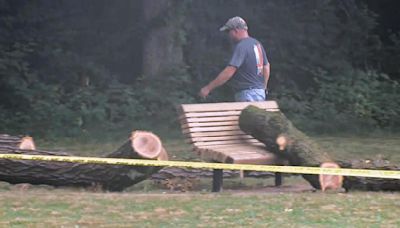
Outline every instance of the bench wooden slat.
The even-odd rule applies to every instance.
[[[193,137],[188,139],[188,142],[192,143],[194,142],[215,141],[232,140],[240,140],[238,141],[245,139],[253,139],[253,137],[249,135],[230,135],[228,136],[207,137]]]
[[[235,159],[241,159],[246,158],[250,159],[259,158],[266,156],[265,154],[257,153],[253,153],[249,152],[247,153],[243,152],[245,153],[238,153],[226,154],[229,156]]]
[[[215,111],[211,112],[196,112],[184,113],[184,118],[197,117],[212,117],[235,116],[239,116],[241,112],[242,111],[222,111],[218,112]]]
[[[280,161],[274,156],[261,156],[263,157],[253,158],[248,158],[244,157],[240,158],[233,158],[233,164],[244,164],[263,165],[274,165],[278,163]]]
[[[182,104],[181,107],[184,113],[193,112],[215,111],[224,111],[229,110],[227,111],[236,110],[242,110],[251,104],[252,105],[256,106],[263,109],[279,109],[278,104],[274,101],[266,101],[264,102],[236,102],[214,103],[192,104]]]
[[[265,146],[263,143],[259,142],[255,142],[253,143],[248,143],[242,147],[242,144],[220,145],[210,145],[194,146],[194,148],[201,149],[206,149],[223,150],[228,150],[229,146],[232,150],[247,150],[248,146],[254,146],[263,147],[264,152],[265,150]]]
[[[238,121],[236,120],[237,121],[232,121],[214,122],[192,122],[184,124],[182,124],[182,127],[183,129],[195,127],[201,127],[218,126],[238,126]]]
[[[199,146],[193,145],[194,150],[198,149],[199,150],[203,149],[205,150],[209,149],[208,150],[229,151],[233,151],[242,150],[244,151],[249,149],[246,147],[238,147],[242,145],[240,144],[222,144],[218,145],[203,145]],[[248,143],[247,146],[263,146],[263,144],[261,143],[256,142],[252,143]],[[262,151],[266,151],[265,147]],[[230,147],[231,149],[229,150],[228,148]]]
[[[234,130],[232,131],[228,131],[210,132],[196,132],[190,133],[190,136],[188,135],[189,139],[191,137],[205,137],[222,136],[239,135],[246,135],[243,131],[239,130]]]
[[[212,122],[229,121],[238,121],[239,117],[239,116],[235,115],[237,116],[230,116],[212,117],[197,117],[189,118],[181,120],[181,123],[184,124],[192,122]]]
[[[254,139],[248,139],[246,140],[235,140],[217,141],[199,142],[194,142],[193,144],[196,146],[201,146],[218,145],[231,145],[235,144],[252,143],[261,143],[258,140]]]
[[[216,150],[200,150],[199,153],[202,160],[211,161],[217,161],[227,163],[253,164],[274,164],[278,161],[275,155],[271,153],[265,152],[264,153],[260,152],[261,153],[247,152],[245,151],[241,153],[235,153],[223,152]]]
[[[196,147],[196,146],[193,148],[195,152],[208,151],[216,151],[226,153],[234,153],[242,151],[248,152],[250,151],[260,153],[258,152],[264,153],[266,152],[265,147],[265,145],[257,144],[244,144],[246,145],[240,144],[242,145],[230,145],[202,146]]]
[[[181,131],[184,133],[203,132],[212,132],[223,131],[227,131],[240,130],[239,126],[218,126],[216,127],[196,127],[184,129]]]
[[[241,112],[240,110],[238,111],[232,111],[210,112],[193,112],[185,113],[183,117],[183,118],[198,117],[213,117],[230,116],[239,116]],[[267,109],[267,111],[279,111],[279,109]]]
[[[195,150],[217,150],[221,152],[226,152],[247,151],[262,152],[266,152],[265,147],[255,148],[259,145],[257,144],[253,144],[255,145],[249,145],[253,147],[254,148],[244,147],[240,147],[232,145],[223,145],[218,147],[214,147],[210,146],[209,147],[205,146],[199,147],[195,147]]]
[[[238,158],[244,157],[253,158],[263,156],[265,156],[265,154],[260,152],[247,151],[239,152],[240,151],[232,152],[227,152],[229,151],[223,152],[219,151],[217,152],[222,153],[226,155],[231,157]]]

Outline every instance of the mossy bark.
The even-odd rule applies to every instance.
[[[303,166],[318,167],[325,162],[330,162],[333,160],[321,148],[306,135],[293,126],[293,124],[287,119],[283,113],[279,112],[268,112],[254,106],[249,106],[242,111],[239,120],[239,126],[244,132],[251,135],[266,145],[267,150],[271,152],[287,159],[291,165],[298,166]],[[304,174],[303,177],[315,188],[320,189],[319,179],[318,175],[312,175]],[[284,137],[287,143],[285,147],[282,151],[276,141],[278,137]]]

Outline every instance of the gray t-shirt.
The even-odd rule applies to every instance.
[[[255,39],[251,37],[240,40],[235,46],[233,54],[231,59],[229,65],[237,68],[236,72],[231,79],[229,83],[233,88],[235,92],[247,89],[265,89],[265,82],[263,74],[263,67],[268,64],[268,60],[264,49],[260,42]]]

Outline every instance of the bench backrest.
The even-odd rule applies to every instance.
[[[240,130],[238,121],[241,111],[249,105],[253,105],[268,111],[279,111],[278,104],[274,101],[265,101],[261,102],[237,102],[215,103],[187,104],[182,104],[180,119],[182,130],[187,139],[188,142],[193,144],[195,148],[198,147],[213,147],[218,146],[248,143],[259,143],[256,139]]]

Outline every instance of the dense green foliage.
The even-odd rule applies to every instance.
[[[400,87],[398,83],[390,79],[386,75],[373,72],[366,72],[359,70],[347,70],[349,71],[335,77],[322,76],[316,81],[317,87],[313,90],[308,90],[308,93],[295,92],[291,91],[280,94],[280,100],[284,110],[288,110],[295,122],[302,123],[301,128],[315,132],[331,132],[340,131],[361,132],[370,130],[375,128],[388,129],[394,129],[399,126],[399,95]]]
[[[340,1],[268,1],[263,4],[256,2],[230,1],[228,5],[225,1],[214,1],[212,8],[225,8],[228,15],[238,14],[247,18],[251,33],[266,46],[272,68],[271,78],[269,88],[272,92],[270,95],[271,99],[277,99],[285,112],[300,128],[320,132],[330,132],[340,130],[363,130],[373,127],[399,127],[398,118],[400,114],[400,89],[399,84],[381,72],[386,69],[391,72],[388,67],[384,67],[388,62],[392,63],[399,55],[395,53],[399,44],[384,46],[373,30],[377,26],[375,16],[362,5],[349,1],[345,4]],[[213,78],[228,60],[229,54],[223,51],[229,48],[221,35],[213,32],[218,28],[214,21],[222,21],[229,16],[222,13],[213,17],[200,17],[211,13],[208,9],[203,8],[199,4],[192,13],[203,20],[194,26],[189,41],[197,47],[195,52],[189,53],[192,57],[195,75],[204,75],[201,85]],[[221,91],[216,100],[224,100],[228,92]],[[203,58],[196,58],[199,52]],[[390,47],[391,52],[384,51]],[[202,37],[198,34],[208,34]],[[200,33],[195,31],[201,29]],[[240,10],[244,8],[248,11]]]
[[[141,44],[141,34],[145,32],[136,19],[137,15],[130,15],[132,11],[138,11],[136,4],[127,2],[104,9],[107,1],[100,2],[72,3],[63,0],[56,3],[50,1],[24,2],[0,1],[2,10],[1,25],[2,36],[0,44],[1,49],[0,64],[1,75],[0,84],[0,115],[1,119],[0,130],[11,133],[37,134],[76,135],[92,128],[118,129],[123,127],[132,128],[143,127],[143,120],[161,116],[157,112],[167,113],[169,118],[175,110],[173,104],[178,103],[184,98],[190,101],[181,88],[188,87],[184,69],[173,69],[168,74],[177,77],[162,77],[155,83],[140,76],[140,52],[136,51]]]
[[[217,30],[230,16],[240,15],[248,21],[251,35],[260,40],[267,50],[272,69],[270,85],[270,99],[277,99],[284,111],[300,128],[315,131],[351,130],[369,127],[399,128],[400,110],[400,86],[395,80],[399,73],[400,40],[398,35],[393,34],[390,43],[382,43],[381,38],[375,32],[377,17],[360,2],[320,0],[300,1],[223,0],[215,1],[182,1],[170,0],[173,4],[165,8],[160,17],[149,22],[143,19],[142,1],[121,1],[112,4],[108,1],[22,1],[0,0],[0,132],[23,134],[62,135],[77,135],[99,129],[139,128],[150,124],[165,127],[173,126],[177,127],[175,105],[186,102],[203,102],[197,99],[197,91],[220,71],[228,60],[231,48],[224,34]],[[174,66],[154,77],[149,77],[142,70],[143,48],[150,32],[172,23],[180,23],[184,26],[174,28],[177,40],[182,46],[184,60],[180,66]],[[231,101],[231,93],[226,85],[215,91],[207,101]],[[159,43],[160,50],[166,44]],[[157,58],[153,61],[165,61]]]

